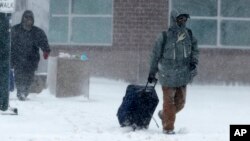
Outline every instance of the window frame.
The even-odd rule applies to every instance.
[[[72,11],[72,4],[73,0],[69,0],[68,13],[69,14],[52,14],[50,10],[49,12],[50,14],[49,21],[51,16],[53,18],[59,17],[68,18],[68,37],[66,42],[65,43],[61,42],[50,42],[51,45],[67,45],[80,46],[84,45],[89,46],[109,46],[113,45],[113,36],[111,36],[111,42],[109,43],[76,43],[72,42],[71,38],[72,36],[72,24],[73,18],[78,17],[78,18],[93,17],[102,17],[111,18],[111,35],[113,35],[113,27],[114,23],[113,20],[114,14],[114,9],[113,4],[114,6],[114,1],[112,0],[112,4],[111,9],[112,7],[112,12],[109,16],[109,14],[104,14],[100,15],[96,14],[95,15],[91,14],[74,14]]]
[[[216,44],[214,45],[204,45],[206,44],[199,45],[201,44],[197,45],[202,48],[220,48],[237,49],[250,49],[250,45],[248,46],[229,45],[222,45],[221,42],[221,25],[222,21],[226,20],[235,21],[246,21],[250,22],[250,17],[223,17],[221,13],[222,1],[223,0],[217,0],[217,16],[194,16],[190,15],[191,19],[204,20],[216,20],[217,22]],[[173,8],[173,6],[172,1],[174,0],[169,0],[169,11],[168,12],[169,16],[168,14],[169,20],[171,15],[170,14]],[[170,20],[167,22],[169,22],[168,25],[170,24]]]

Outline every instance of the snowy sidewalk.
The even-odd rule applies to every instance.
[[[229,124],[250,124],[250,87],[245,87],[207,86],[188,86],[187,101],[186,106],[182,112],[177,115],[176,128],[177,134],[172,136],[162,134],[161,123],[155,111],[154,116],[160,126],[158,129],[152,119],[148,130],[143,130],[134,132],[129,128],[120,128],[116,115],[117,110],[120,105],[125,92],[126,87],[128,84],[123,82],[96,78],[90,79],[90,100],[83,97],[63,98],[56,98],[46,90],[39,94],[31,94],[28,101],[23,102],[17,100],[15,93],[11,93],[10,102],[13,107],[18,107],[19,111],[19,116],[0,115],[0,129],[1,141],[144,141],[208,141],[229,141]],[[160,86],[158,84],[156,88],[160,101],[156,111],[162,108],[162,95]]]

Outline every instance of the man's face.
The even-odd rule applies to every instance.
[[[188,17],[182,16],[181,16],[177,18],[176,21],[178,26],[182,26],[186,24],[187,18]]]
[[[24,28],[29,30],[30,29],[31,29],[34,23],[33,16],[31,13],[26,13],[23,18],[23,22]]]

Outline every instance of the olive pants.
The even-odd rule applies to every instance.
[[[176,117],[176,114],[183,109],[185,104],[186,98],[186,86],[176,87],[172,87],[162,86],[163,94],[163,109],[162,120],[163,130],[167,130],[166,131],[170,130],[174,130],[174,125]]]

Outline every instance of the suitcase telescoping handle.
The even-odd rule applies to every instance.
[[[154,83],[153,87],[155,88],[155,87],[157,83],[158,79],[155,78],[152,83]],[[147,81],[145,88],[145,91],[147,89],[149,82]]]

